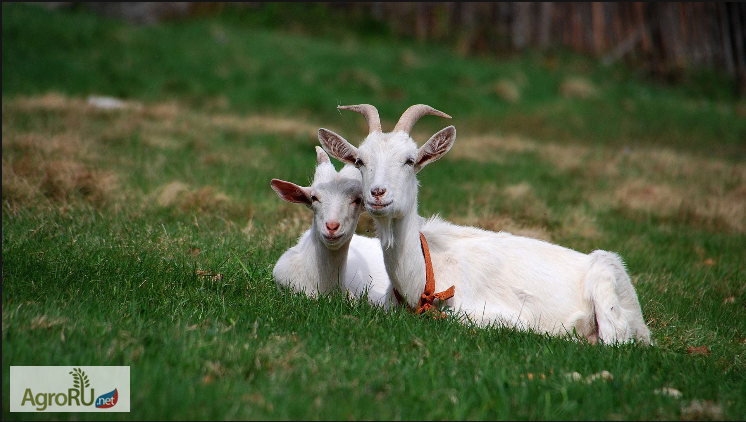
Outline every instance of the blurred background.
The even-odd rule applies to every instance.
[[[451,114],[461,134],[519,134],[539,141],[610,145],[628,149],[647,144],[741,160],[746,154],[746,74],[744,40],[744,3],[469,3],[309,2],[305,3],[151,2],[49,2],[40,4],[12,3],[3,5],[3,99],[54,94],[70,97],[102,96],[147,103],[174,102],[197,112],[270,115],[364,130],[355,117],[339,115],[336,105],[367,103],[377,106],[386,128],[410,105],[423,102]],[[430,132],[440,129],[436,120],[425,119],[417,127]]]
[[[681,82],[687,70],[717,70],[730,77],[741,92],[746,88],[746,4],[738,2],[367,2],[323,2],[302,5],[280,3],[242,2],[45,2],[46,7],[52,9],[85,7],[98,14],[138,24],[152,25],[165,20],[173,21],[191,17],[218,14],[228,8],[241,8],[261,16],[265,23],[291,28],[319,26],[328,15],[337,15],[360,29],[426,41],[442,42],[454,45],[461,54],[489,54],[498,55],[535,48],[542,49],[561,47],[592,55],[607,64],[622,60],[651,76],[672,82]],[[288,9],[305,9],[307,13],[297,15]],[[336,28],[325,28],[332,33]]]

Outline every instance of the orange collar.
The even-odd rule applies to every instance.
[[[428,244],[424,235],[420,233],[421,246],[425,261],[426,269],[426,284],[423,292],[419,300],[418,307],[414,310],[415,314],[421,314],[430,310],[436,310],[434,303],[435,299],[446,300],[454,296],[455,290],[455,285],[442,292],[435,293],[435,279]],[[397,299],[401,303],[406,303],[404,299],[398,291],[394,288],[394,293]],[[440,316],[444,316],[442,313]]]

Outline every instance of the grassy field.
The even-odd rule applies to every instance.
[[[136,28],[90,15],[84,11],[48,12],[29,4],[2,4],[2,62],[2,305],[3,419],[496,419],[743,420],[746,415],[746,106],[717,75],[693,75],[681,86],[658,85],[623,67],[603,67],[586,58],[559,51],[496,58],[459,56],[451,48],[360,34],[345,26],[337,34],[300,25],[285,31],[244,12]],[[624,257],[656,346],[597,346],[498,328],[485,329],[418,317],[400,309],[387,312],[335,295],[315,300],[278,291],[272,277],[273,264],[311,223],[310,210],[281,201],[268,185],[273,177],[305,185],[313,175],[318,127],[326,127],[356,143],[365,135],[365,119],[354,113],[338,113],[337,104],[376,104],[386,130],[411,103],[426,103],[453,116],[451,121],[424,117],[412,133],[419,143],[449,123],[459,130],[456,145],[443,159],[420,172],[420,214],[439,214],[450,221],[544,239],[584,252],[605,248]],[[121,414],[9,413],[9,365],[130,365],[133,411]],[[89,95],[118,97],[124,106],[108,111],[88,104]],[[374,236],[370,218],[362,218],[358,233]]]

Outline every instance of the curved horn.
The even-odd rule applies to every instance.
[[[381,124],[378,111],[374,106],[367,104],[359,104],[361,105],[343,106],[338,106],[337,109],[341,109],[354,111],[359,113],[364,116],[368,124],[369,128],[369,133],[382,132]]]
[[[402,115],[394,128],[394,132],[403,131],[409,134],[413,126],[420,118],[426,115],[434,115],[450,119],[450,116],[431,107],[423,104],[417,104],[409,107]]]

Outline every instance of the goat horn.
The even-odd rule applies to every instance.
[[[359,104],[361,105],[343,106],[338,106],[337,109],[341,109],[354,111],[359,113],[363,115],[368,123],[369,129],[369,133],[378,133],[382,132],[381,124],[378,111],[374,106],[367,104]]]
[[[402,115],[394,128],[394,132],[403,131],[409,134],[414,124],[422,117],[426,115],[434,115],[450,119],[450,116],[429,106],[422,104],[417,104],[409,107]]]

